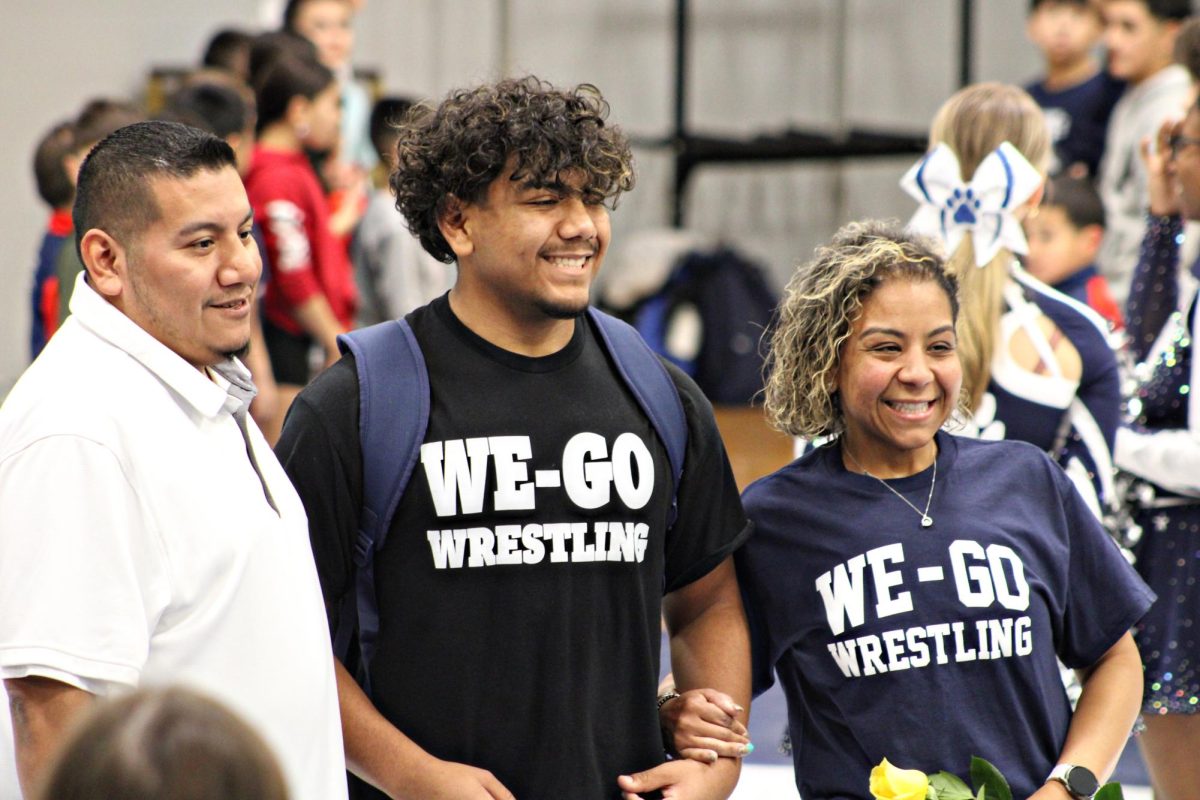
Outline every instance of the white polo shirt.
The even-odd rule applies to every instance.
[[[330,641],[302,504],[253,420],[248,422],[246,439],[234,414],[243,404],[227,391],[228,381],[206,377],[101,298],[80,276],[71,303],[72,315],[0,406],[0,679],[44,675],[102,695],[142,685],[184,683],[222,700],[260,731],[277,754],[295,800],[335,800],[346,796],[343,752]],[[247,442],[262,476],[249,458]]]

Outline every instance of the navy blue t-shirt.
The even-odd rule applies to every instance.
[[[805,800],[868,798],[869,772],[885,757],[895,765],[932,773],[943,769],[965,777],[973,754],[990,760],[1009,779],[1015,797],[1027,797],[1042,784],[1060,754],[1071,714],[1055,658],[1076,669],[1093,665],[1144,613],[1154,598],[1095,520],[1063,471],[1038,449],[1024,442],[967,440],[939,432],[936,483],[929,512],[934,525],[922,529],[919,516],[876,479],[845,470],[837,443],[816,450],[747,488],[742,501],[757,531],[735,556],[752,635],[755,695],[769,687],[777,674],[787,700],[797,786]],[[924,509],[933,468],[888,484]]]
[[[1024,88],[1045,112],[1054,150],[1054,162],[1050,166],[1050,173],[1054,174],[1076,163],[1086,163],[1089,176],[1095,177],[1106,146],[1108,122],[1113,108],[1124,90],[1124,83],[1101,70],[1095,76],[1074,86],[1058,91],[1047,90],[1042,82],[1032,83]]]

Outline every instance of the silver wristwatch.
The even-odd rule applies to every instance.
[[[1077,800],[1090,800],[1096,794],[1100,787],[1099,782],[1094,773],[1086,767],[1068,764],[1060,764],[1054,767],[1046,781],[1056,781],[1062,784],[1071,796]]]

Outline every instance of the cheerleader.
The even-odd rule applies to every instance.
[[[1135,518],[1145,532],[1135,548],[1137,570],[1160,597],[1134,632],[1145,666],[1143,707],[1145,730],[1139,741],[1158,800],[1195,798],[1200,779],[1200,633],[1192,625],[1200,616],[1200,417],[1200,398],[1196,397],[1197,366],[1193,352],[1197,322],[1195,281],[1181,286],[1180,255],[1184,220],[1200,220],[1200,108],[1192,106],[1182,123],[1163,125],[1153,154],[1143,146],[1150,187],[1150,217],[1128,299],[1127,316],[1131,350],[1137,362],[1138,390],[1130,405],[1133,421],[1117,433],[1116,466],[1144,481]],[[1200,276],[1200,262],[1191,265],[1191,277]]]

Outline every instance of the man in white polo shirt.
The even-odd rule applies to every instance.
[[[302,505],[247,410],[255,389],[237,356],[246,349],[261,263],[251,232],[252,213],[229,146],[215,137],[176,123],[148,122],[122,128],[95,146],[81,170],[74,213],[77,244],[85,267],[71,301],[72,315],[0,407],[0,675],[7,691],[20,781],[26,795],[32,795],[68,725],[94,698],[145,685],[183,682],[225,702],[261,732],[278,756],[295,800],[327,800],[345,797],[344,765],[331,648]]]

